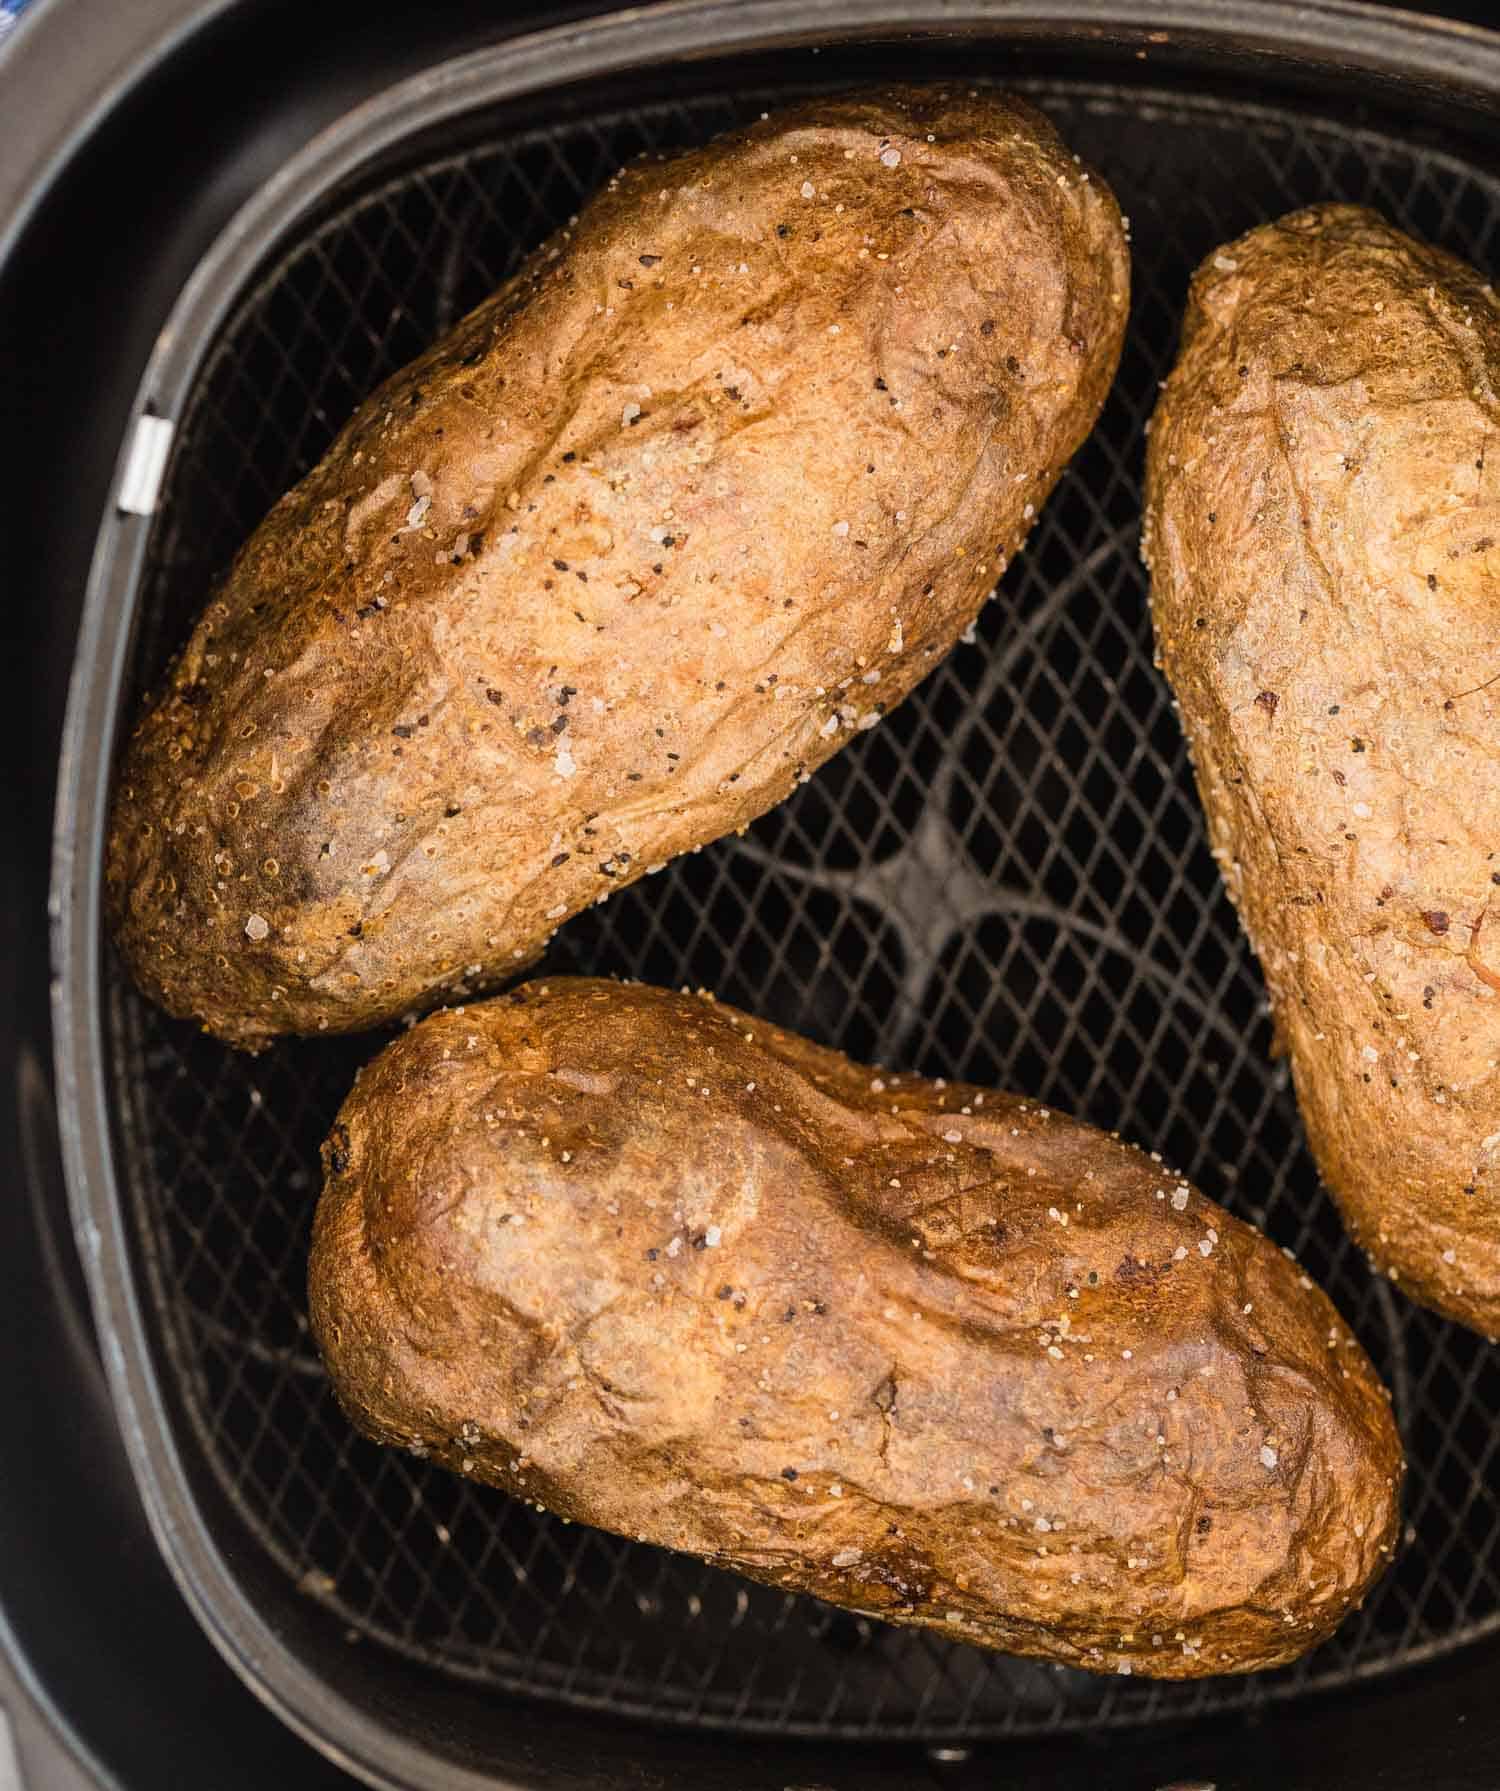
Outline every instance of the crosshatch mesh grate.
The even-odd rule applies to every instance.
[[[321,1139],[358,1065],[384,1041],[290,1042],[250,1061],[157,1014],[112,972],[113,1075],[149,1303],[189,1422],[180,1443],[202,1456],[296,1590],[332,1605],[347,1632],[474,1680],[662,1720],[827,1734],[951,1738],[1182,1718],[1377,1673],[1500,1626],[1500,1475],[1495,1474],[1500,1359],[1480,1341],[1395,1299],[1343,1237],[1306,1152],[1256,972],[1208,856],[1179,730],[1152,653],[1136,538],[1143,425],[1168,366],[1189,269],[1222,239],[1295,204],[1326,198],[1362,199],[1485,266],[1490,260],[1500,182],[1386,136],[1261,109],[1075,85],[1036,90],[1071,144],[1108,176],[1133,222],[1136,295],[1121,375],[1103,417],[972,635],[903,707],[748,833],[693,854],[563,928],[545,966],[698,986],[871,1061],[1013,1087],[1146,1144],[1300,1256],[1354,1324],[1393,1388],[1411,1458],[1407,1542],[1395,1570],[1334,1640],[1299,1666],[1260,1678],[1171,1687],[1039,1667],[854,1618],[664,1553],[561,1522],[355,1436],[336,1408],[306,1334],[303,1275]],[[184,417],[145,573],[136,685],[153,677],[228,556],[276,496],[312,463],[360,397],[487,292],[620,161],[643,149],[702,139],[769,100],[760,91],[638,108],[433,158],[357,195],[285,252],[224,329]]]

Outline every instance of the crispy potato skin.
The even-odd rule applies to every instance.
[[[1500,316],[1478,274],[1355,207],[1308,209],[1256,230],[1208,259],[1193,281],[1181,355],[1155,412],[1148,463],[1146,539],[1159,658],[1181,707],[1217,859],[1263,968],[1317,1162],[1355,1238],[1404,1293],[1490,1336],[1500,1330],[1500,751],[1500,432]]]
[[[105,873],[117,941],[141,986],[171,1011],[251,1049],[280,1033],[369,1028],[453,990],[491,985],[534,957],[561,920],[684,850],[744,826],[907,693],[967,626],[1099,410],[1115,370],[1127,307],[1128,258],[1115,200],[1080,168],[1039,114],[1007,99],[914,88],[815,102],[668,163],[641,162],[615,176],[574,227],[360,410],[316,469],[277,505],[243,549],[128,745],[119,778]]]
[[[342,1403],[361,1430],[577,1520],[703,1556],[757,1579],[980,1644],[1103,1670],[1189,1677],[1284,1663],[1328,1635],[1386,1563],[1396,1531],[1401,1455],[1383,1387],[1328,1301],[1277,1248],[1130,1147],[1015,1097],[872,1071],[707,999],[592,980],[557,979],[425,1020],[366,1067],[331,1133],[309,1267],[312,1327]]]

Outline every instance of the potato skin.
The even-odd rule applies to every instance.
[[[360,1430],[574,1519],[661,1544],[878,1617],[1084,1667],[1187,1678],[1284,1663],[1326,1636],[1387,1562],[1396,1530],[1401,1456],[1384,1389],[1328,1301],[1281,1251],[1132,1148],[1019,1098],[872,1071],[703,997],[566,977],[430,1017],[364,1069],[329,1138],[309,1271],[312,1327],[340,1399]]]
[[[116,936],[135,978],[167,1009],[251,1049],[280,1033],[357,1030],[516,972],[565,918],[682,851],[745,825],[906,693],[966,628],[1098,411],[1115,370],[1127,307],[1128,258],[1114,198],[1079,167],[1041,116],[1013,100],[915,88],[813,102],[668,163],[642,162],[617,174],[573,228],[360,410],[316,469],[275,507],[243,549],[127,748],[119,778],[105,871]]]
[[[1159,402],[1149,444],[1146,538],[1159,657],[1181,707],[1217,859],[1263,968],[1317,1163],[1355,1238],[1404,1293],[1492,1337],[1500,1330],[1500,900],[1500,789],[1495,741],[1500,673],[1500,314],[1477,273],[1358,208],[1334,205],[1295,213],[1220,250],[1195,275],[1180,358]]]

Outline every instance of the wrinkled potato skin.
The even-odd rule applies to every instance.
[[[136,978],[158,1002],[251,1049],[280,1033],[365,1029],[453,991],[492,984],[535,956],[561,920],[683,851],[745,825],[910,690],[969,624],[1101,406],[1116,365],[1127,306],[1127,253],[1116,205],[1036,113],[1016,101],[917,88],[813,102],[673,161],[634,164],[504,288],[362,407],[317,468],[276,506],[243,549],[127,748],[106,861],[115,935]]]
[[[330,1137],[309,1270],[312,1326],[340,1399],[359,1429],[574,1519],[661,1544],[884,1619],[1074,1665],[1179,1678],[1269,1667],[1325,1638],[1386,1563],[1396,1531],[1401,1454],[1382,1386],[1327,1300],[1279,1250],[1130,1147],[1014,1097],[873,1072],[708,999],[592,980],[556,979],[425,1020],[365,1068]]]
[[[1472,269],[1395,231],[1370,211],[1342,206],[1307,210],[1255,231],[1208,259],[1193,281],[1182,352],[1157,408],[1148,453],[1147,544],[1159,657],[1181,707],[1216,856],[1263,968],[1316,1160],[1354,1236],[1402,1292],[1485,1334],[1500,1333],[1500,787],[1500,434],[1500,314]]]

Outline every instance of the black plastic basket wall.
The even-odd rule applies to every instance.
[[[1039,1667],[869,1622],[550,1517],[355,1437],[335,1405],[306,1332],[303,1276],[321,1140],[358,1064],[384,1040],[287,1043],[252,1061],[162,1017],[110,970],[115,1094],[154,1322],[191,1423],[186,1434],[291,1582],[340,1613],[350,1645],[386,1646],[473,1680],[663,1720],[833,1734],[946,1738],[1183,1717],[1375,1673],[1500,1625],[1500,1515],[1493,1462],[1500,1412],[1500,1361],[1485,1345],[1396,1298],[1344,1238],[1309,1161],[1255,970],[1208,855],[1178,725],[1153,659],[1137,533],[1144,425],[1170,360],[1190,268],[1219,241],[1296,204],[1329,197],[1364,201],[1484,265],[1500,208],[1500,181],[1374,132],[1233,104],[1073,85],[1036,92],[1070,142],[1112,182],[1132,223],[1136,300],[1120,377],[1102,418],[974,632],[896,714],[855,742],[744,839],[719,841],[566,925],[545,967],[694,985],[874,1062],[1008,1086],[1140,1141],[1297,1254],[1351,1320],[1392,1387],[1412,1460],[1405,1545],[1393,1572],[1335,1639],[1300,1666],[1257,1679],[1168,1686]],[[642,107],[433,157],[357,194],[288,251],[243,302],[213,352],[182,425],[151,549],[137,649],[138,686],[153,678],[234,549],[274,499],[312,463],[361,397],[489,291],[619,163],[642,150],[699,140],[774,100],[760,92]]]

